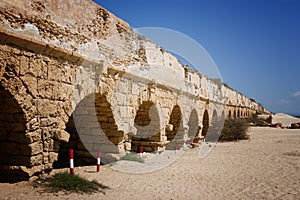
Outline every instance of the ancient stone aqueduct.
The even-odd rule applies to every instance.
[[[26,180],[36,174],[52,169],[54,165],[60,165],[60,160],[67,160],[67,148],[74,148],[79,161],[88,163],[94,159],[91,155],[99,149],[104,152],[104,159],[112,159],[109,155],[120,154],[131,150],[136,151],[142,145],[145,152],[161,151],[174,148],[174,144],[184,145],[187,141],[197,142],[201,135],[214,125],[213,122],[229,117],[248,117],[257,111],[264,112],[264,108],[254,101],[216,80],[210,79],[179,63],[176,58],[150,41],[134,34],[129,25],[90,0],[2,0],[0,11],[0,128],[0,179],[5,181]],[[158,80],[153,80],[162,70],[171,75]],[[176,77],[178,84],[173,84],[169,77]]]

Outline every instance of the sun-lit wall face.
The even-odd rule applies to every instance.
[[[1,156],[5,158],[0,161],[0,168],[8,168],[17,165],[17,172],[26,178],[49,169],[55,165],[60,166],[66,158],[68,148],[74,148],[76,159],[81,158],[82,163],[93,163],[98,150],[102,150],[102,161],[106,164],[116,160],[127,151],[139,152],[141,146],[147,152],[162,152],[166,150],[177,150],[193,143],[200,143],[200,137],[210,134],[220,126],[221,116],[230,109],[233,117],[243,117],[246,111],[251,112],[262,108],[254,101],[247,105],[247,98],[233,89],[225,87],[220,79],[211,79],[179,62],[176,57],[161,47],[137,34],[124,22],[91,1],[78,0],[76,5],[72,0],[63,1],[66,4],[57,4],[61,1],[5,1],[0,2],[0,17],[3,21],[0,26],[0,104]],[[91,11],[86,14],[82,9]]]

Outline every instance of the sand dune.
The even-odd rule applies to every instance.
[[[40,193],[40,190],[32,188],[29,183],[9,184],[0,184],[0,199],[110,199],[211,199],[299,199],[300,195],[300,130],[281,129],[277,129],[266,127],[252,127],[250,133],[251,139],[246,141],[222,143],[218,143],[211,153],[203,159],[199,159],[199,149],[193,149],[189,150],[173,164],[167,167],[155,172],[141,174],[130,174],[117,171],[107,166],[103,166],[100,173],[90,173],[95,170],[95,166],[76,168],[76,172],[85,177],[91,180],[95,179],[99,182],[111,188],[104,194],[81,195],[75,194],[68,195],[58,194]]]
[[[272,115],[272,122],[273,124],[278,123],[282,123],[283,127],[288,127],[292,124],[290,123],[296,123],[300,122],[300,118],[293,117],[289,115],[282,113],[278,113],[274,115]]]

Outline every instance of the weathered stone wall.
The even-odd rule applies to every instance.
[[[31,52],[16,47],[0,44],[1,82],[1,97],[1,150],[2,166],[23,166],[22,170],[27,172],[27,168],[30,177],[35,172],[49,168],[56,159],[60,141],[68,141],[69,134],[65,132],[66,124],[72,112],[71,102],[70,98],[72,94],[72,82],[75,76],[76,70],[74,65],[68,63],[64,60],[60,60]]]
[[[138,151],[141,145],[145,151],[161,151],[183,146],[188,143],[198,142],[201,135],[209,134],[209,127],[218,128],[218,122],[228,117],[249,117],[252,113],[265,111],[260,105],[234,90],[224,85],[220,81],[210,79],[180,64],[175,57],[164,51],[154,43],[134,34],[127,24],[91,1],[85,0],[67,0],[62,2],[58,0],[34,0],[14,1],[2,0],[0,4],[0,145],[0,180],[10,181],[27,179],[33,175],[49,170],[55,165],[59,166],[67,164],[67,150],[74,147],[76,159],[83,164],[89,163],[95,160],[93,156],[100,149],[103,153],[103,161],[109,162],[126,151]]]

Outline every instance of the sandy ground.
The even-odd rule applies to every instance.
[[[103,166],[100,173],[93,173],[95,167],[86,167],[76,168],[76,172],[85,177],[91,180],[95,179],[99,182],[109,187],[105,194],[99,193],[88,195],[71,194],[71,195],[44,193],[41,190],[32,188],[30,183],[24,182],[16,184],[0,184],[0,199],[113,199],[198,199],[300,199],[300,130],[294,130],[258,127],[252,127],[250,133],[251,139],[246,141],[222,143],[218,143],[210,154],[203,159],[199,159],[199,148],[189,150],[173,164],[156,172],[137,174],[132,174],[117,171],[107,166]]]

